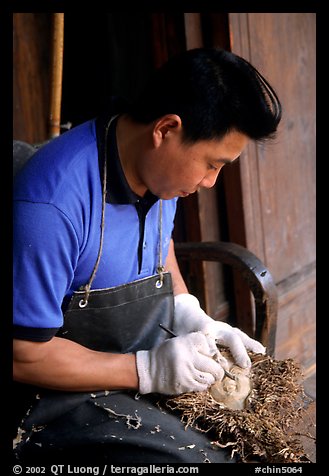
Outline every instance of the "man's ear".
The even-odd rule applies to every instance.
[[[182,128],[182,122],[180,116],[173,114],[168,114],[163,116],[156,121],[153,130],[153,141],[155,147],[159,147],[164,140],[169,137],[169,134],[180,132]]]

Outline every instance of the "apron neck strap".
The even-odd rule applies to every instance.
[[[111,118],[107,125],[105,129],[104,156],[103,173],[102,200],[101,223],[100,244],[96,261],[92,272],[88,282],[81,289],[85,291],[85,295],[83,301],[83,306],[87,305],[91,288],[92,283],[95,277],[100,261],[102,253],[103,248],[105,225],[105,211],[106,203],[107,181],[107,153],[108,133],[112,122],[116,119],[117,115]],[[158,226],[159,238],[158,263],[157,271],[159,275],[159,279],[156,283],[157,287],[161,288],[163,283],[163,279],[164,267],[162,261],[162,198],[159,201],[159,222]]]
[[[159,242],[158,247],[159,245],[158,256],[158,264],[157,271],[159,275],[159,279],[156,284],[157,287],[162,287],[163,282],[164,266],[163,264],[162,249],[162,207],[163,203],[161,198],[159,201],[159,221],[158,225],[159,231]]]

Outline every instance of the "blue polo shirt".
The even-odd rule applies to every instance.
[[[101,119],[87,121],[48,143],[36,152],[15,178],[14,191],[14,257],[14,337],[29,340],[48,341],[63,324],[63,314],[72,293],[88,282],[97,258],[100,241],[102,196],[102,172],[104,156],[104,146],[102,142],[105,121]],[[91,289],[98,289],[112,287],[155,274],[158,265],[159,221],[159,199],[149,192],[140,198],[132,192],[124,176],[117,150],[114,121],[109,131],[107,147],[107,188],[105,214],[105,229],[103,249],[99,266]],[[162,251],[165,262],[173,228],[177,199],[163,201]]]

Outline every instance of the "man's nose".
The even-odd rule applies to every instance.
[[[212,171],[211,171],[203,178],[199,184],[200,187],[209,188],[213,187],[215,184],[220,171],[220,169]]]

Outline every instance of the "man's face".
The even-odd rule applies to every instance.
[[[249,141],[249,138],[242,133],[234,131],[230,132],[220,140],[201,141],[194,144],[186,144],[181,142],[181,131],[177,131],[173,132],[169,131],[163,138],[160,144],[148,157],[147,164],[143,172],[145,183],[151,192],[163,199],[170,199],[176,197],[185,197],[192,193],[196,192],[200,187],[210,188],[214,185],[221,169],[226,163],[230,163],[237,159]]]

